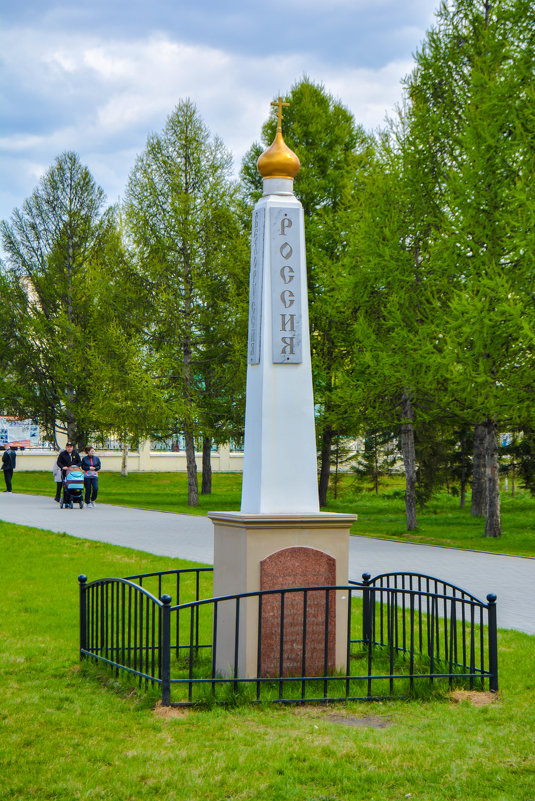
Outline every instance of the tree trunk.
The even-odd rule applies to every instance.
[[[67,317],[70,324],[72,325],[74,321],[73,314],[73,293],[72,289],[73,257],[73,241],[69,223],[68,230],[68,252],[66,268],[67,278]],[[67,402],[66,400],[67,414],[67,441],[74,442],[77,450],[81,449],[81,443],[77,442],[77,430],[72,409],[74,405],[74,391],[69,381],[66,387]],[[67,350],[72,352],[73,346],[73,333],[70,325],[68,331]]]
[[[79,444],[77,441],[77,435],[75,421],[72,415],[69,410],[67,413],[67,425],[66,429],[67,441],[75,443],[78,450]]]
[[[330,425],[325,427],[322,437],[321,460],[319,487],[319,502],[321,508],[327,504],[327,495],[330,473],[330,466],[332,447],[333,431]]]
[[[511,497],[514,498],[515,496],[515,474],[516,466],[515,462],[516,442],[516,431],[512,436],[512,445],[511,470]]]
[[[486,446],[485,450],[486,462],[486,513],[485,536],[497,538],[501,536],[500,485],[499,480],[498,445],[498,432],[496,419],[486,421]]]
[[[514,460],[511,465],[511,497],[514,498],[515,496],[515,465]]]
[[[374,448],[374,469],[375,473],[374,480],[374,487],[376,496],[380,495],[379,494],[379,468],[378,449],[377,436],[373,436]]]
[[[126,477],[128,476],[128,444],[125,442],[123,442],[122,447],[121,470],[121,476]]]
[[[406,390],[402,397],[402,404],[401,408],[403,421],[401,428],[401,441],[405,473],[406,481],[406,488],[405,499],[407,530],[410,531],[417,529],[416,504],[416,471],[415,456],[414,433],[414,414],[410,395]]]
[[[339,439],[337,439],[337,442],[335,454],[335,464],[334,487],[334,499],[337,499],[338,495],[338,476],[339,454]]]
[[[460,508],[465,509],[466,490],[468,471],[468,466],[467,462],[468,456],[466,446],[466,431],[463,429],[461,433],[460,440],[461,473],[460,474]]]
[[[211,450],[212,443],[210,437],[204,436],[203,441],[202,468],[202,475],[201,494],[204,495],[211,494],[212,488]]]
[[[485,478],[485,464],[486,442],[487,431],[485,425],[479,424],[475,426],[474,433],[473,467],[472,486],[471,514],[475,516],[481,516],[484,514],[486,505]]]
[[[197,470],[195,455],[194,437],[188,426],[184,431],[185,441],[185,447],[187,464],[188,484],[188,505],[193,506],[198,506],[198,493]]]
[[[193,384],[191,362],[192,356],[191,337],[193,333],[193,327],[191,319],[193,299],[193,283],[189,249],[184,240],[181,247],[183,263],[184,287],[184,295],[183,299],[184,309],[183,316],[185,332],[182,348],[183,362],[183,399],[188,408],[193,408]],[[185,425],[184,432],[188,480],[188,506],[198,506],[198,488],[194,438],[190,422]],[[189,156],[187,150],[184,156],[184,189],[186,195],[189,191],[188,184]]]
[[[52,434],[52,440],[51,440],[55,450],[59,451],[61,450],[57,439],[57,430],[55,422],[53,423]]]

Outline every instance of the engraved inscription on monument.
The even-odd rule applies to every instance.
[[[254,209],[252,221],[251,254],[250,277],[249,304],[248,351],[248,364],[256,364],[260,363],[260,340],[262,309],[262,294],[264,251],[264,238],[265,208]]]
[[[302,362],[302,326],[300,261],[301,257],[299,232],[300,222],[300,214],[298,209],[289,208],[271,209],[270,239],[271,259],[272,340],[272,362],[293,364]]]

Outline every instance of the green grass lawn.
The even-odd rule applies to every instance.
[[[406,532],[402,478],[393,478],[378,496],[368,492],[357,492],[354,487],[342,484],[337,499],[329,501],[326,511],[356,513],[359,519],[352,527],[352,534],[493,552],[535,557],[535,499],[526,491],[517,491],[514,499],[510,493],[502,492],[502,515],[503,533],[501,539],[484,538],[484,519],[471,517],[469,498],[465,509],[459,509],[459,499],[443,492],[433,498],[426,507],[418,512],[418,531]],[[231,511],[240,509],[241,491],[241,473],[216,473],[213,477],[213,494],[199,497],[199,507],[187,506],[187,476],[183,473],[132,473],[126,479],[115,473],[102,473],[99,483],[99,502],[149,509],[203,515],[212,510]],[[56,488],[50,472],[28,472],[16,472],[13,483],[15,492],[53,495]]]
[[[455,703],[449,696],[408,702],[276,708],[243,706],[232,709],[166,710],[154,706],[155,697],[139,694],[129,682],[115,679],[105,670],[81,670],[78,658],[78,573],[86,573],[90,579],[187,566],[180,561],[0,522],[0,667],[1,671],[0,738],[0,798],[21,801],[78,801],[82,799],[181,801],[389,801],[408,798],[420,801],[532,801],[535,797],[535,681],[533,675],[535,637],[509,631],[499,631],[500,691],[491,704],[476,706],[466,697]]]

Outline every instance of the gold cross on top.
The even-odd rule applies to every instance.
[[[279,96],[278,100],[271,102],[271,106],[277,107],[278,127],[280,130],[283,116],[282,111],[282,107],[289,107],[290,103],[283,101],[282,97]]]

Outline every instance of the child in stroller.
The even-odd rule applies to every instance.
[[[84,475],[78,466],[74,465],[64,470],[63,485],[63,497],[60,503],[60,508],[68,508],[73,509],[73,503],[78,503],[81,510],[83,506]]]

